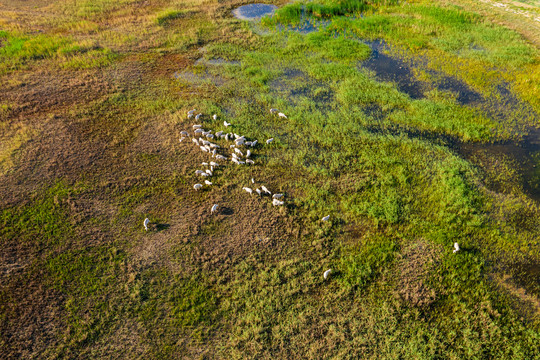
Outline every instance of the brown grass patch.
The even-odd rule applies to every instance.
[[[426,307],[436,301],[437,295],[434,289],[430,287],[427,282],[429,274],[436,266],[437,261],[439,260],[442,253],[441,249],[423,239],[420,239],[409,246],[402,251],[398,266],[399,272],[398,289],[398,293],[402,300],[411,305],[417,307]]]

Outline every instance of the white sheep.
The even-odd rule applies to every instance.
[[[274,207],[275,206],[280,206],[284,205],[284,202],[277,199],[273,199],[272,203]]]
[[[323,275],[323,278],[326,280],[328,278],[332,271],[332,269],[329,269],[325,271]]]
[[[150,222],[151,221],[147,218],[146,217],[143,223],[143,225],[146,231],[148,231],[148,226]]]

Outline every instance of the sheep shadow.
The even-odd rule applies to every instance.
[[[233,215],[234,213],[234,211],[230,208],[226,207],[222,207],[220,213],[224,215]]]
[[[155,224],[155,231],[159,232],[165,230],[166,230],[170,228],[170,226],[171,225],[162,223],[159,223]]]

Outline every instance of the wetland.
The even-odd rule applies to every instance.
[[[53,1],[43,7],[9,2],[0,7],[0,80],[4,90],[0,97],[0,242],[4,249],[0,257],[0,358],[255,358],[419,358],[534,359],[540,351],[540,54],[529,17],[508,23],[510,14],[466,1],[382,1],[322,0],[258,4],[235,1],[188,2],[171,0],[148,3],[101,0],[98,5],[86,2]],[[277,204],[258,189],[266,189],[280,198]]]

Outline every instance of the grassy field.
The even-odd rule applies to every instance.
[[[256,24],[235,19],[230,12],[245,1],[10,1],[0,4],[0,246],[0,358],[13,359],[126,359],[257,359],[294,358],[535,359],[540,353],[540,205],[524,184],[523,166],[515,156],[540,124],[540,56],[534,21],[472,1],[382,1],[323,0],[273,3],[281,8]],[[214,170],[210,185],[196,192],[192,185],[204,181],[194,171],[213,158],[180,134],[198,123],[206,129],[231,131],[259,143],[251,149],[255,164],[237,166],[229,161]],[[404,81],[419,87],[418,97],[364,65],[378,52],[397,61],[410,71]],[[273,206],[269,196],[248,195],[241,187],[261,187],[284,194],[284,206]],[[309,34],[293,31],[307,21],[322,25]],[[534,180],[540,151],[529,155]],[[229,143],[220,138],[220,152],[230,158]],[[204,115],[198,122],[186,115],[193,108]],[[527,1],[528,11],[539,12],[534,1]],[[269,112],[272,107],[287,115],[286,119]],[[144,218],[151,220],[149,232],[143,229]],[[322,279],[326,269],[333,269],[328,279]],[[455,241],[462,249],[453,254]]]

